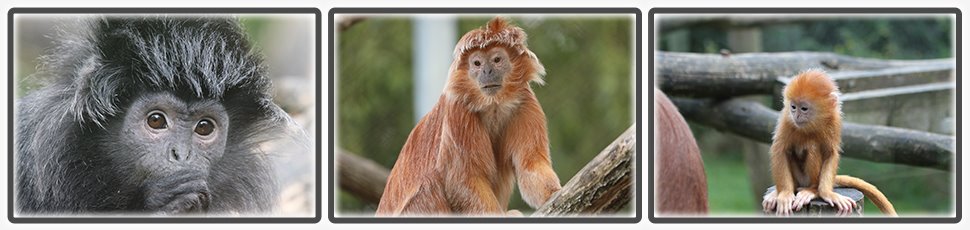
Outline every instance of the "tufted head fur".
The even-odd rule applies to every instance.
[[[537,57],[527,46],[527,36],[523,29],[510,24],[508,20],[502,17],[495,17],[482,27],[470,31],[461,37],[454,49],[454,61],[451,67],[453,72],[469,51],[484,49],[493,45],[502,45],[511,49],[510,52],[513,56],[519,56],[524,55],[531,59],[537,70],[535,76],[530,76],[530,80],[544,85],[544,83],[541,77],[545,75],[545,69]]]
[[[523,29],[510,24],[505,18],[495,17],[483,26],[468,32],[460,39],[454,50],[455,57],[449,72],[449,79],[446,88],[446,93],[450,96],[466,102],[473,111],[479,111],[495,105],[515,106],[523,96],[532,94],[529,82],[544,84],[542,77],[546,72],[538,58],[526,45],[527,36]],[[503,82],[504,86],[500,92],[492,96],[487,96],[481,93],[477,84],[473,79],[469,79],[467,71],[463,64],[466,63],[468,55],[477,51],[484,51],[496,48],[506,49],[514,66],[512,72],[505,76]]]
[[[266,94],[270,86],[260,57],[253,52],[235,18],[202,18],[167,16],[135,17],[106,17],[80,21],[74,27],[61,30],[59,42],[53,49],[50,55],[41,59],[43,67],[36,76],[46,78],[63,90],[71,91],[70,114],[81,123],[90,122],[100,125],[108,118],[117,114],[134,94],[150,91],[176,91],[181,97],[204,98],[240,98],[261,99],[248,103],[263,108],[271,105],[270,95]]]

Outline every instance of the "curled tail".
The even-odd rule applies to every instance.
[[[845,175],[837,175],[834,182],[838,185],[855,188],[859,190],[875,204],[881,211],[883,213],[890,216],[897,216],[893,206],[883,193],[878,190],[875,186],[861,179]]]

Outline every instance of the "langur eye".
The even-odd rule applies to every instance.
[[[792,110],[795,110],[797,108],[793,105],[791,106]]]
[[[806,107],[802,107],[801,109],[802,111],[806,111],[809,109]]]
[[[494,62],[497,63],[501,61],[501,58],[500,57],[496,57],[495,59],[494,57]]]
[[[481,62],[479,61],[475,61],[472,63],[476,66],[480,66],[481,64]]]
[[[211,134],[212,133],[214,129],[214,125],[212,121],[205,119],[203,119],[198,122],[194,130],[194,132],[198,134],[203,136],[207,136]]]
[[[153,112],[146,118],[148,126],[154,129],[162,129],[167,128],[167,122],[165,117],[162,113],[158,112]]]

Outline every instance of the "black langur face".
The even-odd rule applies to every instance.
[[[115,120],[119,123],[109,131],[118,138],[117,142],[110,143],[102,149],[114,150],[110,158],[122,161],[114,164],[127,165],[137,179],[131,185],[142,189],[145,209],[168,213],[188,211],[205,211],[209,202],[209,184],[207,180],[212,162],[220,160],[226,150],[229,121],[226,110],[218,101],[209,99],[186,101],[168,92],[143,94],[135,98],[121,119]]]
[[[39,76],[49,78],[49,84],[23,97],[17,111],[17,209],[23,213],[105,213],[128,212],[147,214],[220,213],[253,214],[271,212],[276,206],[278,189],[268,152],[261,149],[264,143],[278,139],[292,121],[271,98],[269,81],[260,55],[253,51],[238,21],[230,17],[182,17],[159,15],[142,17],[105,16],[82,21],[76,31],[65,31],[57,46],[45,61]]]
[[[508,53],[506,49],[501,47],[493,47],[487,50],[481,50],[475,51],[468,55],[468,75],[477,81],[482,91],[489,96],[494,95],[502,89],[503,81],[511,71],[512,67],[511,61]]]

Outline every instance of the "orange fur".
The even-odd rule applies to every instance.
[[[841,131],[842,123],[841,104],[839,100],[839,91],[834,81],[823,72],[815,70],[808,70],[796,76],[784,89],[784,105],[776,127],[771,148],[771,160],[772,176],[777,188],[776,192],[766,195],[763,204],[765,211],[775,210],[777,214],[790,214],[793,209],[797,210],[817,196],[839,208],[842,213],[850,211],[856,204],[848,198],[834,193],[833,188],[837,185],[853,187],[862,191],[887,215],[896,216],[893,206],[878,189],[860,179],[847,176],[836,176],[841,148]]]
[[[664,93],[657,88],[654,95],[656,110],[656,133],[658,134],[657,147],[656,179],[657,183],[656,208],[659,213],[666,215],[696,215],[708,213],[708,195],[707,180],[700,150],[685,120],[681,115],[676,107]]]
[[[435,106],[417,125],[409,136],[391,172],[377,211],[377,216],[424,215],[505,215],[514,184],[517,180],[524,200],[532,207],[538,207],[547,201],[551,195],[560,189],[559,179],[551,167],[545,116],[528,82],[540,82],[544,69],[537,58],[525,45],[526,36],[523,29],[510,25],[503,18],[495,18],[484,27],[468,32],[456,45],[455,54],[445,91]],[[511,71],[501,77],[501,90],[491,95],[484,93],[481,83],[469,75],[467,56],[477,52],[487,52],[503,48],[510,55]]]

